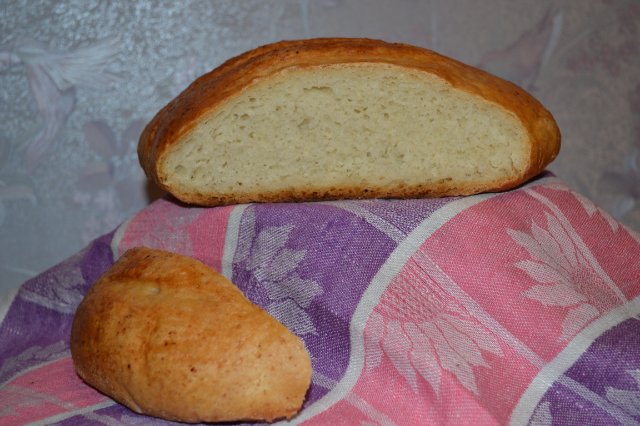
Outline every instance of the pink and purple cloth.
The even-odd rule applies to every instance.
[[[348,425],[501,424],[640,424],[640,237],[554,177],[546,174],[517,189],[505,193],[438,199],[408,200],[357,200],[288,204],[254,204],[212,208],[187,207],[167,198],[158,200],[69,259],[25,283],[0,309],[0,424],[165,424],[169,422],[136,414],[83,383],[74,372],[69,350],[69,333],[75,309],[90,286],[127,249],[136,246],[160,248],[197,258],[228,277],[250,298],[303,339],[312,359],[313,379],[302,410],[292,423]]]

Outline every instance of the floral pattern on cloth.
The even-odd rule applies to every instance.
[[[127,249],[141,245],[165,249],[194,257],[227,275],[247,296],[303,339],[312,359],[313,380],[302,410],[291,422],[298,424],[525,424],[540,425],[573,423],[640,424],[640,322],[640,239],[635,234],[554,177],[546,174],[518,189],[504,193],[452,198],[416,200],[357,200],[288,204],[256,204],[211,208],[186,207],[168,199],[160,199],[65,262],[24,284],[7,307],[0,329],[0,424],[51,423],[168,424],[133,412],[83,383],[74,373],[68,346],[68,335],[75,308],[91,284]]]

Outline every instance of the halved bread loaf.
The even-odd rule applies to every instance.
[[[139,413],[184,422],[251,420],[270,420],[292,417],[301,407],[311,380],[311,362],[303,342],[265,311],[253,304],[228,280],[197,260],[168,252],[140,247],[128,251],[92,287],[76,311],[71,332],[71,352],[76,370],[80,377],[99,390]]]
[[[143,169],[152,180],[184,202],[206,205],[347,198],[396,197],[400,198],[463,195],[514,188],[542,171],[558,154],[561,136],[552,115],[534,98],[516,85],[423,48],[366,39],[312,39],[275,43],[244,53],[199,78],[154,117],[141,136],[138,151]]]

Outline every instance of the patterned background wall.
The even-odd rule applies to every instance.
[[[361,36],[406,42],[426,47],[495,73],[524,87],[541,100],[557,118],[563,134],[562,152],[550,169],[629,227],[640,230],[640,2],[633,0],[548,1],[504,0],[302,0],[134,1],[28,1],[0,0],[0,253],[0,290],[11,288],[78,251],[92,239],[112,229],[160,195],[146,181],[138,165],[136,153],[137,136],[149,118],[196,77],[244,50],[277,40],[321,36]]]

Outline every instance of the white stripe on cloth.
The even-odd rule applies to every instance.
[[[233,270],[233,262],[238,242],[241,218],[245,210],[248,206],[248,204],[242,204],[234,207],[229,216],[227,225],[223,250],[223,255],[221,261],[221,274],[230,280],[232,280]]]
[[[640,312],[640,296],[631,301],[612,310],[596,320],[579,332],[559,354],[541,369],[523,394],[512,412],[510,424],[515,425],[526,424],[546,392],[558,381],[585,399],[603,408],[624,424],[637,424],[637,422],[621,410],[580,384],[563,375],[600,335],[608,330],[628,319],[636,317]]]

